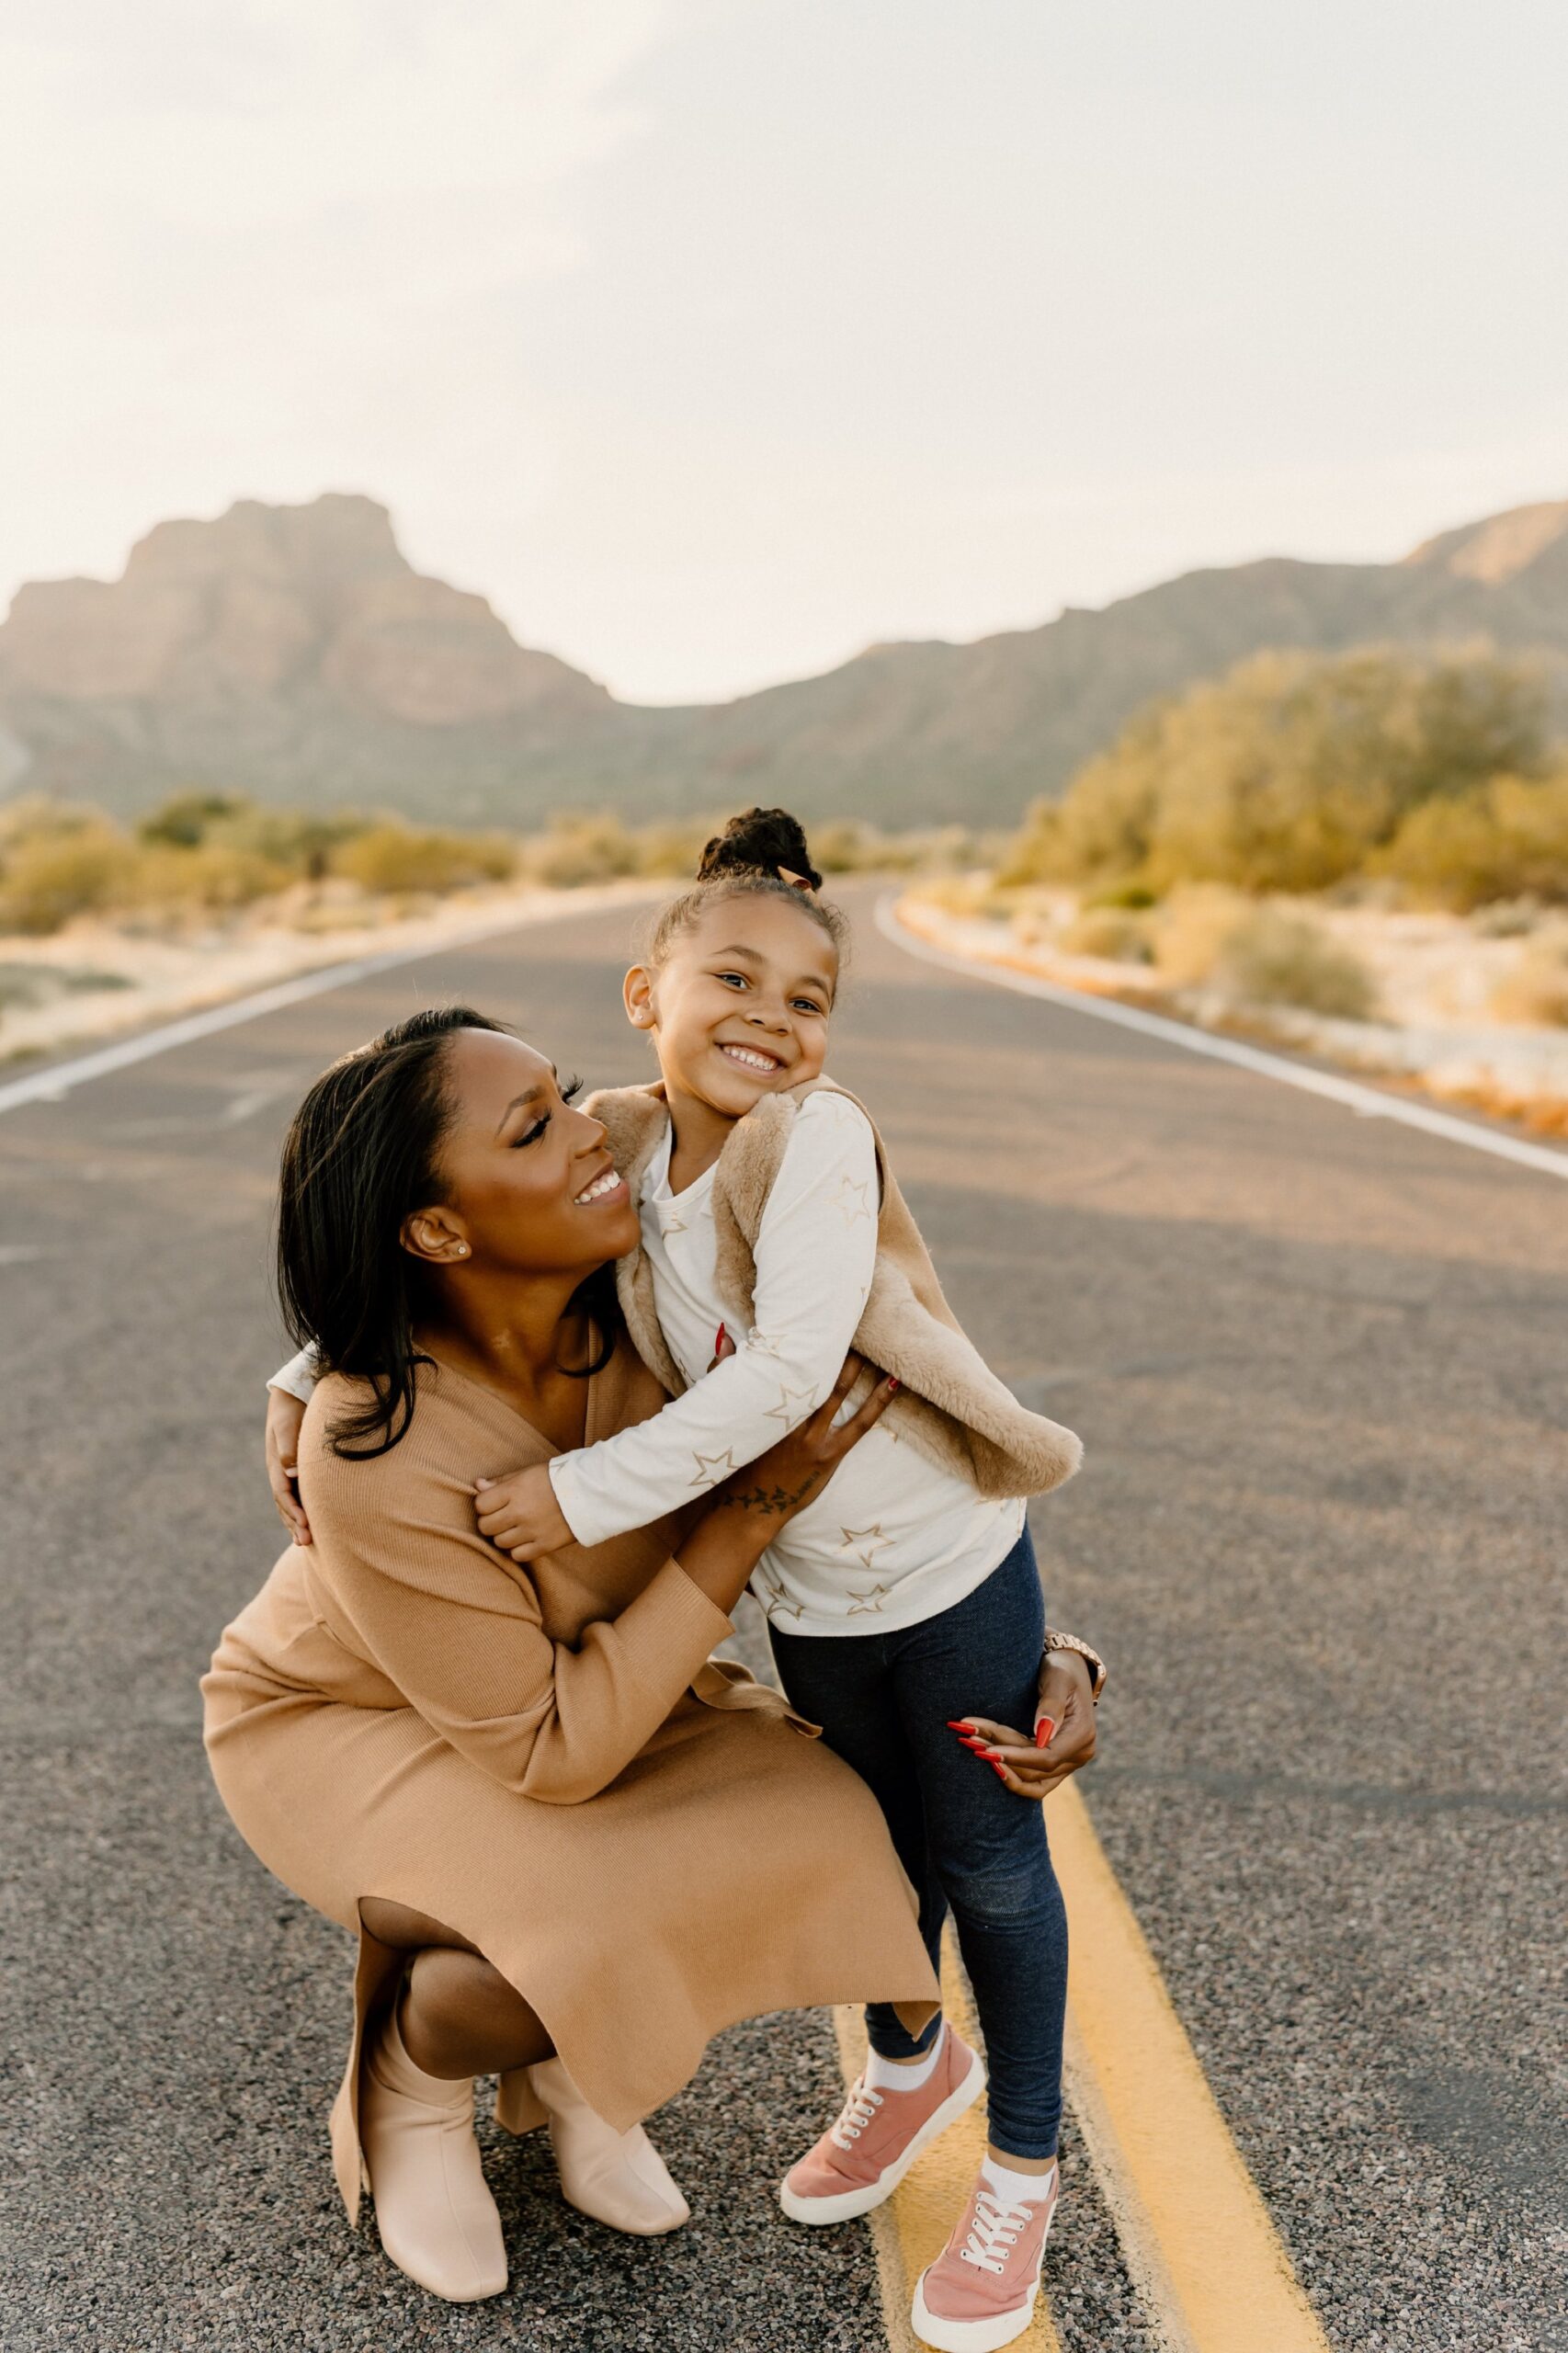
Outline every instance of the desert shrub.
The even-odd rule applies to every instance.
[[[1201,985],[1210,980],[1231,937],[1254,911],[1246,896],[1222,884],[1191,884],[1174,891],[1149,918],[1148,926],[1155,962],[1163,978],[1176,989]]]
[[[1341,1018],[1366,1019],[1376,1006],[1376,988],[1371,975],[1361,961],[1312,921],[1271,908],[1258,908],[1228,933],[1212,974],[1222,993],[1240,1003],[1288,1006]]]
[[[1540,903],[1530,897],[1490,902],[1477,910],[1472,919],[1471,928],[1478,937],[1492,938],[1522,938],[1536,930],[1541,922],[1544,911]]]
[[[1084,907],[1058,934],[1058,945],[1068,953],[1118,961],[1147,964],[1153,961],[1153,951],[1148,926],[1133,912],[1107,905]]]
[[[1059,805],[1037,804],[1012,845],[1002,870],[1007,881],[1074,880],[1098,888],[1131,883],[1159,892],[1184,881],[1212,881],[1254,892],[1318,891],[1362,869],[1416,808],[1482,790],[1501,774],[1533,779],[1543,772],[1547,756],[1544,688],[1533,670],[1477,652],[1434,654],[1367,647],[1337,656],[1267,652],[1134,717],[1112,746],[1080,771]]]
[[[129,866],[117,894],[117,904],[173,912],[184,908],[215,913],[240,909],[285,890],[293,878],[288,868],[252,850],[209,839],[185,848],[159,841],[147,845]]]
[[[1555,931],[1530,943],[1514,970],[1499,980],[1491,995],[1490,1009],[1501,1021],[1568,1027],[1568,933]]]
[[[443,893],[478,881],[505,880],[515,870],[517,854],[515,845],[503,835],[469,835],[438,830],[419,830],[391,820],[369,825],[340,841],[330,850],[327,870],[357,884],[367,892],[396,895],[425,892]]]
[[[550,832],[528,845],[525,861],[530,877],[550,888],[574,888],[629,877],[640,871],[641,854],[639,845],[617,815],[558,816]]]
[[[683,879],[694,874],[703,846],[715,830],[713,823],[699,821],[654,824],[639,830],[633,837],[636,859],[634,871],[652,878]]]
[[[244,795],[190,789],[172,796],[138,823],[135,835],[142,843],[184,848],[194,848],[206,839],[217,823],[245,813],[251,805]]]
[[[102,910],[114,902],[134,861],[135,853],[124,835],[106,819],[86,817],[50,826],[43,824],[16,832],[0,851],[0,931],[40,936],[56,932],[75,916]]]
[[[1410,812],[1376,862],[1379,870],[1397,877],[1418,897],[1460,910],[1504,899],[1568,900],[1568,768],[1542,779],[1501,774],[1461,794],[1428,801]]]

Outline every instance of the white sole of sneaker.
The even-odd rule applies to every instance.
[[[812,2226],[827,2226],[858,2218],[875,2209],[891,2196],[925,2148],[979,2098],[986,2084],[985,2069],[978,2054],[971,2052],[970,2071],[915,2135],[901,2155],[872,2182],[857,2190],[817,2199],[802,2198],[790,2189],[787,2180],[780,2185],[778,2195],[784,2212],[795,2221]]]
[[[1039,2291],[1038,2280],[1025,2303],[1009,2313],[983,2321],[965,2322],[931,2315],[923,2301],[924,2274],[913,2300],[911,2325],[916,2338],[937,2353],[995,2353],[1017,2339],[1030,2325]]]

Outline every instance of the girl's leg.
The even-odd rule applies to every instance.
[[[904,1734],[920,1779],[927,1840],[934,1868],[951,1907],[987,2047],[992,2154],[1018,2171],[1047,2170],[1058,2140],[1067,1959],[1066,1915],[1049,1853],[1042,1808],[1010,1792],[984,1761],[964,1747],[948,1724],[976,1712],[1027,1731],[1033,1723],[1044,1630],[1043,1602],[1028,1532],[986,1582],[955,1607],[897,1638],[896,1687]]]
[[[902,1721],[890,1652],[899,1637],[861,1636],[823,1637],[794,1635],[769,1625],[769,1639],[780,1679],[792,1706],[824,1728],[824,1740],[870,1787],[887,1822],[897,1855],[919,1899],[919,1931],[937,1969],[947,1904],[929,1851],[920,1779]],[[868,2037],[873,2050],[887,2060],[914,2060],[929,2049],[940,2028],[940,2018],[932,2020],[917,2041],[900,2022],[892,2005],[877,2003],[866,2007]]]

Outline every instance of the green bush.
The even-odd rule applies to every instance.
[[[106,820],[91,820],[50,830],[22,831],[6,843],[0,862],[0,931],[40,936],[56,932],[75,916],[102,910],[113,903],[135,856],[124,835]]]
[[[478,881],[507,880],[517,866],[517,847],[500,835],[467,835],[437,830],[421,831],[392,821],[372,824],[339,841],[329,853],[328,871],[354,882],[369,893],[396,895],[427,892],[443,893]]]
[[[148,845],[129,863],[116,897],[117,904],[175,911],[187,907],[215,913],[240,909],[282,892],[294,878],[288,868],[256,852],[213,839],[184,848],[160,842]]]
[[[1568,900],[1568,768],[1541,780],[1503,774],[1460,795],[1429,801],[1411,812],[1374,862],[1377,870],[1398,878],[1415,896],[1462,910],[1509,899]]]
[[[1480,652],[1431,654],[1369,647],[1337,656],[1268,652],[1135,717],[1110,748],[1081,770],[1058,806],[1037,805],[1014,842],[998,878],[1009,882],[1066,879],[1098,892],[1139,887],[1158,894],[1184,881],[1211,881],[1250,892],[1317,892],[1365,869],[1418,809],[1484,791],[1498,776],[1539,779],[1547,763],[1544,690],[1534,671]]]
[[[246,813],[252,805],[241,795],[192,790],[174,795],[137,824],[136,835],[142,843],[191,849],[205,841],[217,824]]]
[[[550,888],[574,888],[630,877],[642,870],[640,845],[616,815],[558,816],[550,832],[529,844],[525,864],[531,878]]]

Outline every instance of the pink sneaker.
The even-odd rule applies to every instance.
[[[922,2274],[915,2290],[911,2316],[915,2336],[939,2353],[996,2353],[1028,2327],[1038,2296],[1043,2255],[1059,2190],[1058,2167],[1040,2178],[1040,2199],[1003,2207],[990,2190],[983,2172],[942,2255]]]
[[[982,2094],[986,2078],[979,2055],[947,2024],[939,2056],[929,2076],[918,2089],[906,2093],[869,2088],[863,2076],[856,2082],[836,2121],[787,2176],[779,2189],[780,2205],[792,2219],[812,2225],[833,2224],[862,2215],[885,2201],[922,2151]]]

